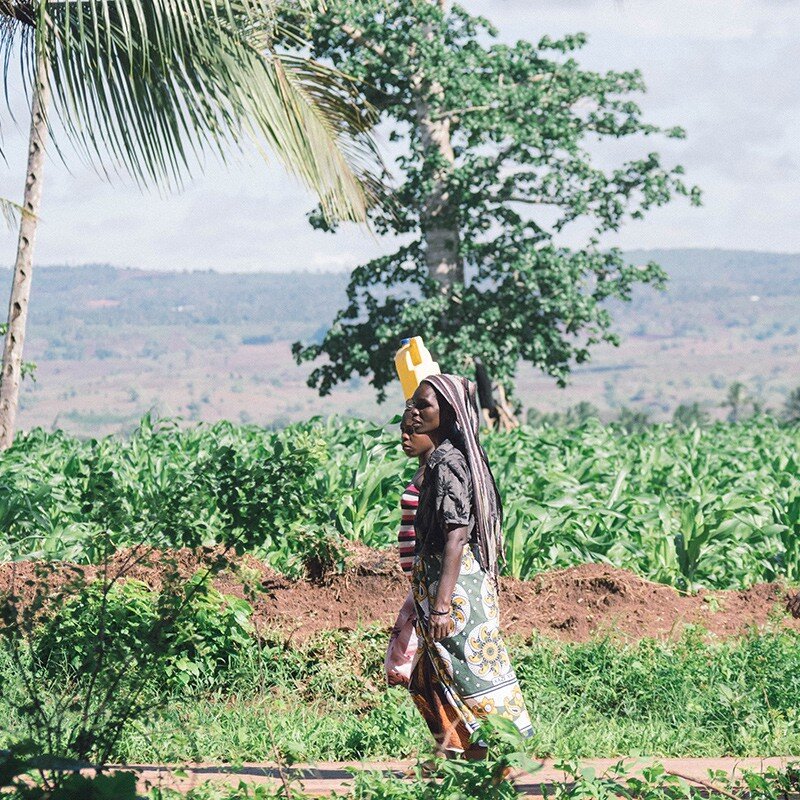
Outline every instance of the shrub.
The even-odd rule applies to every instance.
[[[89,584],[45,622],[36,637],[33,653],[51,677],[64,676],[70,680],[78,680],[103,668],[104,664],[119,666],[126,665],[128,670],[153,673],[152,678],[161,687],[171,688],[199,683],[207,684],[223,680],[225,671],[244,649],[253,646],[250,618],[253,610],[247,601],[221,594],[199,573],[186,583],[181,594],[152,592],[143,582],[133,580],[117,583],[107,589],[101,581]],[[158,663],[158,671],[151,669]]]

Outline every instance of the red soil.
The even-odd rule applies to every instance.
[[[772,626],[800,630],[800,620],[793,620],[785,611],[785,592],[779,584],[760,584],[743,591],[704,591],[687,597],[669,587],[647,581],[626,571],[600,564],[590,564],[542,574],[531,581],[503,580],[501,598],[503,630],[527,639],[536,633],[566,641],[583,641],[598,635],[609,634],[631,639],[650,637],[663,639],[679,635],[686,624],[698,624],[714,635],[737,636],[754,627]],[[259,630],[268,629],[298,641],[326,629],[350,629],[377,622],[388,628],[392,624],[409,586],[392,551],[377,551],[356,547],[349,570],[324,582],[290,582],[250,556],[232,559],[232,566],[216,575],[213,583],[220,591],[241,597],[246,595],[256,608],[254,619]],[[211,552],[200,554],[185,550],[152,554],[140,563],[127,552],[120,553],[108,564],[109,575],[121,570],[125,577],[140,580],[157,589],[161,585],[171,560],[183,577],[188,577],[216,556]],[[81,568],[65,564],[54,565],[43,578],[35,575],[41,564],[25,562],[0,565],[0,596],[11,590],[25,599],[32,597],[37,583],[46,582],[50,594],[65,586],[76,572],[90,579],[103,573],[100,567]]]

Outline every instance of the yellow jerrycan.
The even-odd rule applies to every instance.
[[[422,337],[417,336],[401,340],[401,347],[397,352],[395,358],[396,371],[400,380],[404,396],[406,400],[410,399],[421,382],[428,376],[441,373],[438,363],[433,360],[431,355],[423,343]]]

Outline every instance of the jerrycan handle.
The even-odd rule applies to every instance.
[[[419,348],[420,342],[420,337],[413,337],[409,342],[409,349],[412,363],[415,365],[419,365],[422,361],[422,355]]]

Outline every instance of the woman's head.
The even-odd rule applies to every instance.
[[[414,432],[418,434],[425,434],[435,440],[445,439],[453,430],[456,420],[456,415],[451,405],[435,387],[429,381],[422,381],[412,397],[411,418]]]
[[[413,418],[413,409],[409,407],[405,411],[401,420],[401,446],[405,454],[409,457],[424,458],[434,447],[433,443],[429,437],[423,433],[416,433],[414,429]]]

